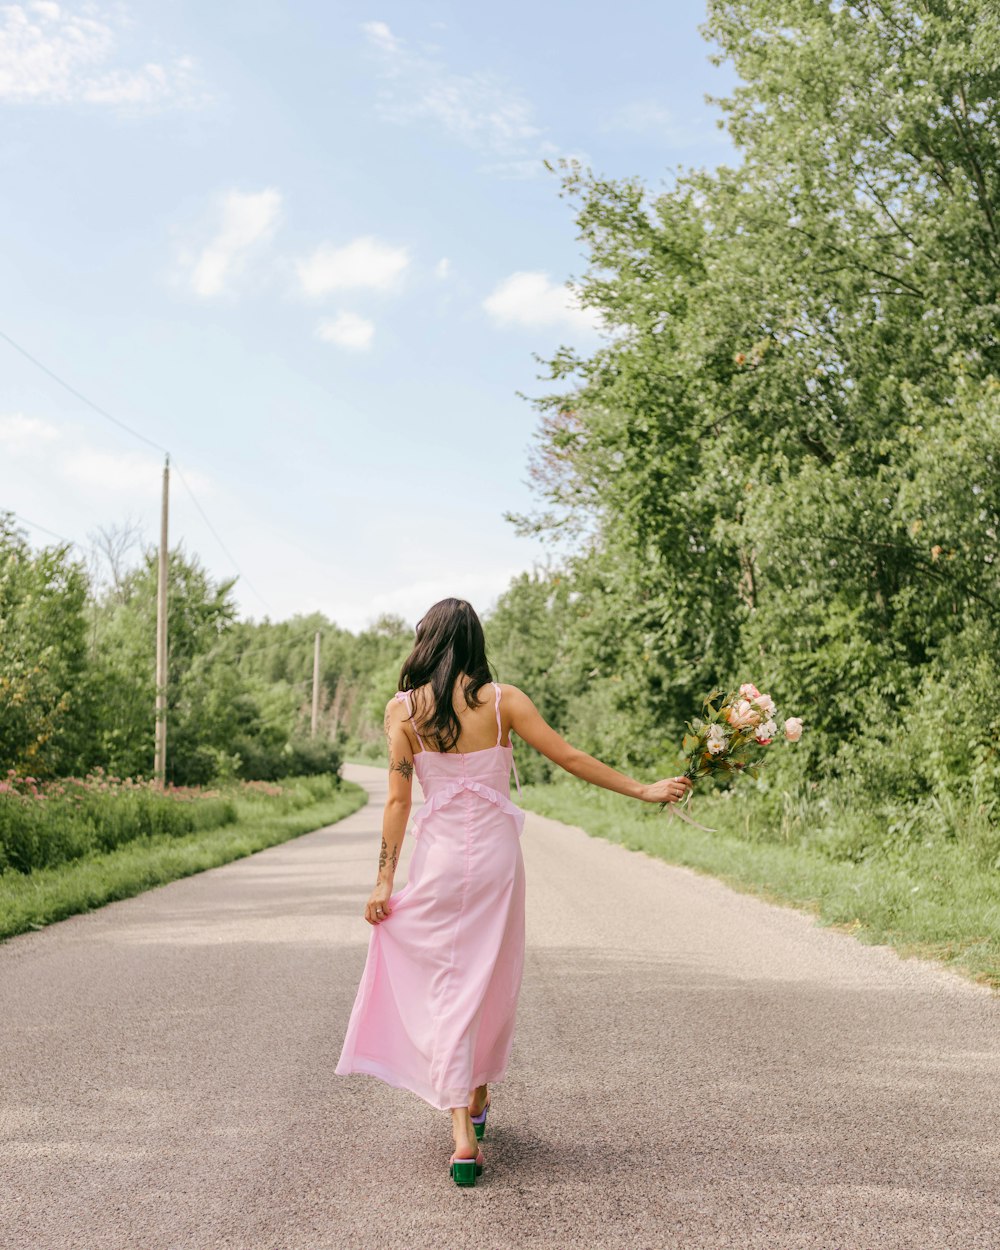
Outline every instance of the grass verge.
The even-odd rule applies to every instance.
[[[137,838],[110,852],[35,871],[26,875],[10,871],[0,874],[0,940],[28,931],[142,892],[153,887],[215,867],[336,822],[362,807],[368,798],[364,788],[343,780],[333,792],[292,810],[274,811],[262,804],[236,804],[240,816],[236,823],[180,836],[165,834]]]
[[[717,832],[707,833],[645,805],[571,781],[524,787],[523,802],[525,808],[584,829],[587,833],[717,877],[735,889],[812,912],[824,924],[842,928],[868,944],[889,944],[901,955],[932,959],[1000,991],[1000,895],[997,871],[988,869],[970,848],[944,841],[917,846],[900,856],[876,856],[859,861],[835,859],[809,846],[770,840],[751,820],[741,820],[742,830],[732,829],[731,803],[709,796],[697,802],[693,817]]]

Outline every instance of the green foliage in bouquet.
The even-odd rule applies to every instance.
[[[755,777],[778,733],[777,710],[770,696],[761,692],[751,683],[744,683],[737,692],[713,691],[703,702],[703,717],[691,719],[683,739],[682,750],[687,762],[684,775],[691,779],[722,774],[745,773]],[[802,734],[802,720],[791,716],[783,722],[783,737],[790,742],[797,742]]]

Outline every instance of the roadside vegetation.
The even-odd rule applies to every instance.
[[[367,798],[363,788],[329,775],[289,779],[275,783],[234,783],[211,792],[158,792],[150,787],[94,778],[51,786],[48,794],[32,794],[30,785],[0,795],[0,820],[3,824],[5,866],[0,873],[0,939],[31,930],[188,875],[222,864],[338,821],[363,805]]]
[[[869,943],[889,944],[902,955],[933,959],[1000,991],[1000,897],[995,885],[1000,836],[990,821],[962,826],[957,836],[892,845],[866,824],[857,809],[829,810],[824,823],[816,826],[814,810],[775,795],[738,797],[735,790],[693,800],[692,815],[708,832],[619,796],[571,781],[525,786],[522,804],[530,810],[579,827],[591,834],[667,861],[713,875],[737,889],[812,912],[821,923],[836,926]],[[669,924],[668,916],[654,922]]]

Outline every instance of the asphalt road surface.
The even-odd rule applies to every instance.
[[[494,1090],[485,1173],[475,1189],[459,1190],[448,1179],[449,1117],[371,1078],[333,1075],[369,938],[360,913],[375,872],[383,771],[353,767],[373,803],[334,827],[0,945],[0,1245],[5,1250],[281,1250],[634,1247],[860,1250],[997,1250],[1000,1242],[1000,999],[945,972],[817,927],[811,919],[530,814],[522,837],[528,872],[528,956],[512,1070]]]

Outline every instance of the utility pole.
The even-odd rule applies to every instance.
[[[316,738],[318,730],[320,671],[320,655],[321,633],[317,630],[314,641],[314,656],[312,690],[311,737]]]
[[[169,454],[165,459],[162,483],[161,521],[158,566],[156,637],[156,668],[154,780],[161,788],[166,784],[167,705],[167,619],[169,461]]]

